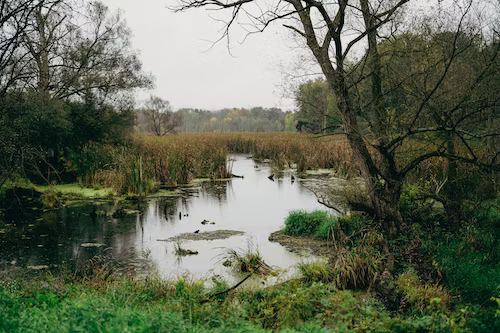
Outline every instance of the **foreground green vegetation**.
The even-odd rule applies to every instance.
[[[415,312],[390,313],[379,300],[366,293],[338,289],[331,284],[317,281],[306,274],[301,278],[297,278],[275,286],[257,290],[239,290],[220,294],[212,299],[210,295],[226,290],[228,286],[224,281],[215,281],[212,288],[205,288],[203,283],[181,278],[174,282],[167,282],[152,278],[141,280],[104,280],[98,276],[68,283],[50,276],[31,282],[16,280],[0,283],[0,332],[63,332],[67,331],[106,332],[207,332],[269,332],[273,331],[294,332],[345,332],[349,331],[370,332],[462,332],[473,328],[479,314],[469,309],[460,307],[452,311],[448,310],[444,298],[430,298],[443,294],[426,292],[427,298],[422,298],[424,287],[413,285],[408,287],[401,281],[401,290],[408,292],[411,288],[418,289],[418,300],[414,303],[412,296],[408,296],[410,307],[414,306]],[[401,280],[415,278],[404,275]]]
[[[500,322],[496,301],[500,295],[500,245],[498,241],[498,226],[500,222],[499,201],[486,202],[467,216],[472,221],[456,232],[450,233],[447,229],[448,222],[441,217],[442,208],[428,208],[424,213],[421,206],[406,211],[407,221],[413,223],[408,232],[397,238],[390,238],[383,234],[379,225],[365,216],[355,214],[351,216],[331,216],[323,211],[308,212],[300,211],[292,212],[286,220],[283,232],[288,235],[329,240],[330,251],[327,261],[307,263],[298,266],[305,280],[334,284],[339,289],[355,289],[374,290],[385,305],[400,312],[413,314],[424,313],[430,304],[461,313],[473,324],[468,324],[457,331],[468,329],[478,332],[492,332],[500,329]]]

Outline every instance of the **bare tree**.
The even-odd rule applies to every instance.
[[[141,71],[141,64],[135,51],[130,46],[131,34],[119,12],[112,14],[105,5],[98,1],[87,3],[80,0],[53,0],[38,3],[28,17],[28,24],[22,35],[22,46],[28,55],[27,72],[24,79],[25,85],[39,92],[46,93],[52,97],[61,99],[74,98],[86,99],[90,95],[94,98],[99,97],[103,100],[112,95],[137,88],[150,87],[153,79]]]
[[[405,228],[398,206],[404,180],[408,173],[425,161],[439,156],[449,160],[470,163],[482,168],[500,170],[499,152],[485,156],[476,154],[470,142],[474,134],[461,133],[464,120],[477,119],[481,112],[498,106],[498,98],[484,98],[476,93],[479,87],[483,87],[486,78],[497,72],[498,37],[494,28],[481,21],[478,27],[471,25],[472,7],[482,2],[472,0],[454,1],[449,8],[456,15],[446,24],[427,27],[435,31],[444,30],[453,31],[451,41],[436,61],[439,65],[426,67],[424,77],[412,73],[402,80],[422,79],[422,90],[406,113],[399,126],[395,126],[393,109],[387,105],[386,94],[397,87],[386,80],[382,74],[383,57],[379,49],[381,40],[390,39],[398,27],[395,20],[397,16],[402,14],[410,0],[340,0],[331,2],[312,0],[278,0],[272,3],[255,0],[180,0],[179,6],[173,10],[180,11],[203,7],[228,11],[229,17],[223,30],[223,37],[229,37],[230,28],[236,24],[243,24],[246,29],[253,28],[250,33],[261,32],[274,22],[280,22],[305,42],[335,95],[337,106],[342,118],[344,133],[351,147],[355,162],[361,173],[369,195],[369,203],[377,219],[382,222],[386,231],[391,234]],[[475,72],[473,77],[466,81],[467,88],[461,98],[454,100],[455,104],[441,105],[439,111],[433,102],[436,98],[450,92],[442,89],[450,73],[450,68],[456,63],[461,47],[457,42],[462,34],[482,34],[489,31],[492,38],[485,42],[483,69]],[[408,141],[434,134],[453,133],[465,149],[455,149],[438,139],[434,144],[406,159],[395,159]],[[368,84],[369,102],[362,106],[357,99],[356,90],[359,84]],[[353,51],[365,49],[362,61],[356,61],[352,56]],[[367,131],[359,124],[360,119],[368,123]],[[498,130],[480,136],[500,135]],[[421,125],[420,119],[428,119],[425,129]],[[364,73],[354,80],[352,75],[359,72]],[[498,92],[489,91],[489,96],[498,96]],[[437,0],[436,7],[441,6],[442,2]],[[409,22],[416,17],[406,17]],[[473,99],[476,103],[468,103]]]
[[[146,101],[145,106],[144,113],[146,120],[147,129],[155,134],[155,135],[160,136],[175,132],[178,127],[182,126],[183,120],[181,115],[172,111],[172,107],[168,101],[156,96],[152,96]]]
[[[50,1],[38,0],[13,0],[11,1],[2,1],[0,5],[0,95],[5,94],[8,89],[16,85],[18,79],[21,78],[24,72],[25,63],[24,61],[28,53],[23,51],[21,47],[23,34],[29,29],[29,22],[30,18],[37,6],[39,6]]]

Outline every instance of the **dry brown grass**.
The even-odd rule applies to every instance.
[[[301,172],[306,169],[347,167],[350,163],[351,153],[347,140],[337,137],[321,137],[296,133],[184,133],[180,134],[162,137],[156,137],[148,135],[136,135],[133,139],[143,147],[157,153],[173,150],[182,151],[193,157],[197,157],[196,151],[203,146],[211,146],[211,151],[216,150],[227,153],[245,153],[252,154],[255,158],[271,160],[277,167],[289,167],[295,164]]]
[[[231,176],[231,169],[226,156],[230,153],[250,153],[254,158],[268,160],[277,168],[293,168],[300,172],[310,169],[332,168],[344,174],[359,175],[356,165],[352,160],[352,153],[348,142],[344,137],[338,136],[319,137],[314,135],[294,133],[182,133],[160,137],[149,135],[139,134],[132,136],[132,144],[125,148],[102,145],[100,149],[89,146],[85,168],[89,171],[82,177],[88,183],[111,186],[119,192],[139,192],[141,186],[139,174],[142,163],[142,191],[146,192],[156,184],[176,185],[188,183],[195,178],[225,178]],[[436,148],[436,146],[421,142],[408,140],[403,147],[399,148],[396,156],[397,164],[401,167],[417,156]],[[440,175],[446,170],[447,161],[442,158],[434,158],[425,161],[412,173],[417,180],[426,174]]]

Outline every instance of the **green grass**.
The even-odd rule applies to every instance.
[[[296,211],[292,211],[286,219],[285,224],[284,233],[291,236],[314,236],[323,239],[332,239],[332,231],[339,226],[339,218],[334,216],[329,215],[329,212],[318,210],[312,212],[308,212],[301,210]]]
[[[268,288],[255,290],[239,289],[232,293],[204,302],[211,293],[225,289],[228,285],[222,281],[216,281],[211,289],[206,289],[202,282],[181,278],[174,282],[149,278],[141,281],[126,280],[102,281],[88,280],[84,283],[76,282],[60,284],[53,280],[36,282],[4,281],[0,284],[0,332],[290,332],[349,332],[353,331],[370,332],[429,332],[434,326],[434,331],[447,332],[462,332],[457,323],[462,323],[457,313],[431,312],[426,316],[405,318],[398,314],[391,315],[380,302],[364,294],[338,290],[331,285],[319,282],[305,283],[293,280]]]
[[[327,216],[326,218],[322,220],[316,230],[315,234],[318,238],[327,239],[331,239],[332,237],[332,233],[339,225],[339,220],[335,217],[331,216]]]
[[[284,230],[285,234],[292,236],[311,236],[315,234],[321,223],[330,218],[329,214],[325,211],[318,211],[308,212],[301,210],[296,211],[292,211],[286,219],[285,222],[285,226]]]
[[[312,282],[321,282],[328,283],[332,281],[334,276],[332,268],[327,262],[321,261],[314,261],[312,262],[302,263],[298,265],[299,272],[301,273],[302,277],[305,281]]]
[[[54,191],[60,193],[64,196],[72,198],[93,199],[110,197],[116,194],[111,188],[93,188],[81,187],[77,184],[62,184],[60,185],[34,185],[34,187],[38,192],[46,193],[50,191]]]
[[[436,244],[434,261],[439,265],[440,269],[445,275],[447,285],[453,290],[461,295],[467,301],[482,303],[488,300],[492,297],[500,297],[500,263],[496,260],[492,260],[490,252],[484,251],[470,251],[466,249],[463,242],[459,241],[450,241],[452,242]]]

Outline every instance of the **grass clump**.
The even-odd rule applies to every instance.
[[[333,272],[330,265],[326,262],[322,261],[312,261],[314,262],[302,263],[298,265],[298,269],[301,274],[303,279],[308,282],[319,282],[328,283],[332,281],[334,276]]]
[[[317,228],[315,232],[315,236],[322,239],[332,239],[332,236],[334,231],[339,225],[339,221],[337,217],[332,216],[328,216],[322,220]]]
[[[258,274],[267,275],[272,273],[272,268],[265,263],[260,253],[256,247],[250,242],[247,245],[247,249],[243,250],[238,250],[227,248],[221,256],[220,261],[227,267],[231,267],[235,271],[241,273],[245,273],[254,272]]]
[[[318,238],[331,240],[331,251],[328,263],[322,263],[318,262],[300,265],[299,269],[306,281],[333,282],[338,289],[359,288],[367,288],[374,285],[381,274],[384,266],[385,256],[383,255],[384,237],[371,220],[361,215],[344,216],[340,217],[331,216],[325,211],[315,211],[310,213],[302,211],[293,211],[285,221],[284,233],[293,236],[313,236]]]
[[[286,235],[293,236],[313,236],[322,239],[334,239],[345,236],[350,237],[354,236],[373,227],[374,222],[362,215],[358,215],[354,214],[349,216],[331,216],[328,212],[319,210],[308,212],[301,210],[291,212],[285,221],[285,226],[283,230]]]
[[[306,281],[333,282],[338,289],[359,288],[367,288],[374,285],[381,275],[384,265],[385,258],[383,254],[384,237],[373,222],[362,215],[343,216],[339,217],[331,216],[325,211],[316,211],[309,213],[302,211],[295,211],[290,214],[285,222],[284,233],[293,236],[313,236],[318,238],[331,240],[331,251],[328,263],[318,262],[300,265],[299,269]]]
[[[329,215],[326,211],[322,211],[318,210],[312,212],[308,212],[301,210],[296,211],[292,211],[286,219],[285,222],[285,226],[284,230],[285,234],[292,236],[311,236],[315,235],[321,226],[321,234],[327,236],[328,232],[328,228],[335,223],[334,218]]]
[[[186,249],[182,247],[181,242],[176,242],[174,250],[175,250],[175,254],[178,256],[184,256],[193,255],[197,255],[198,253],[198,251],[190,250],[191,249]]]
[[[436,284],[423,283],[417,275],[416,271],[412,267],[398,276],[396,280],[396,288],[400,291],[404,293],[404,301],[410,306],[423,313],[432,303],[436,306],[440,306],[445,309],[449,307],[453,298],[443,287]]]

